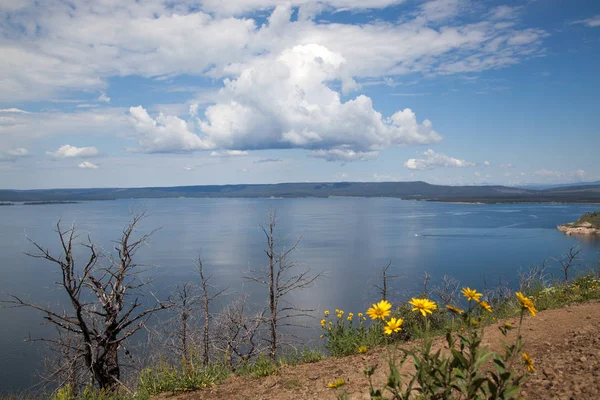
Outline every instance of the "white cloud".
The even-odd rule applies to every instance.
[[[458,159],[456,158],[450,157],[442,153],[437,153],[430,149],[422,154],[427,158],[417,159],[409,159],[404,164],[405,167],[410,169],[417,170],[432,169],[438,167],[472,167],[476,165],[476,163]]]
[[[397,146],[437,143],[442,139],[428,119],[419,124],[414,113],[408,108],[395,112],[390,118],[385,118],[373,108],[372,100],[364,94],[342,103],[340,94],[328,86],[328,81],[337,80],[343,82],[350,79],[346,73],[344,57],[322,46],[314,45],[302,45],[284,51],[275,59],[258,61],[240,71],[237,79],[225,79],[224,87],[219,93],[219,102],[207,107],[202,119],[195,118],[189,123],[175,116],[166,117],[163,113],[153,120],[142,106],[130,108],[131,116],[140,135],[139,141],[143,151],[156,152],[204,150],[220,149],[243,150],[289,148],[299,148],[313,150],[311,155],[331,160],[351,161],[375,157],[378,151]],[[196,115],[197,107],[191,107],[192,117]]]
[[[17,149],[12,149],[7,152],[8,155],[14,157],[24,157],[29,156],[29,151],[25,148],[15,148]]]
[[[542,170],[535,171],[534,174],[540,177],[546,181],[561,182],[567,182],[582,181],[585,177],[587,172],[582,169],[579,169],[575,171],[569,171],[567,172],[555,170],[540,169]]]
[[[521,7],[513,6],[502,5],[498,6],[491,10],[490,17],[495,20],[512,19],[517,18],[521,10]]]
[[[317,158],[322,158],[328,161],[340,161],[345,162],[360,161],[364,161],[375,158],[380,154],[376,151],[364,152],[356,152],[352,150],[339,149],[335,149],[327,150],[319,149],[321,150],[314,150],[309,153],[310,156]]]
[[[585,19],[572,22],[572,24],[582,24],[588,27],[600,27],[600,15],[596,15],[592,17]]]
[[[18,148],[10,149],[4,152],[0,152],[0,161],[16,161],[17,159],[30,156],[30,155],[29,151],[25,148],[20,147],[22,148]]]
[[[513,168],[516,167],[512,164],[508,163],[502,163],[504,164],[500,164],[500,168]]]
[[[550,176],[554,177],[558,177],[562,176],[562,172],[544,169],[541,170],[535,171],[535,174],[539,176],[547,177]]]
[[[99,155],[99,151],[94,147],[77,147],[67,144],[62,146],[54,152],[46,152],[46,154],[51,156],[55,158],[66,158],[87,157]]]
[[[78,164],[78,168],[85,169],[97,169],[99,168],[98,165],[92,163],[88,161],[81,162],[83,163]]]
[[[130,115],[133,123],[138,134],[139,143],[144,151],[156,153],[165,152],[175,152],[201,150],[208,150],[216,147],[212,146],[191,131],[186,121],[174,116],[166,116],[161,112],[156,119],[151,118],[147,111],[142,106],[130,107]]]
[[[20,109],[14,108],[10,108],[6,109],[0,109],[0,113],[17,113],[28,114],[29,112]]]
[[[248,151],[234,150],[228,150],[220,152],[214,151],[212,151],[210,155],[214,157],[231,157],[248,155]]]
[[[111,99],[111,98],[106,95],[105,93],[101,93],[97,100],[101,102],[110,103]]]
[[[397,5],[405,2],[405,0],[371,0],[367,1],[361,0],[322,0],[318,1],[310,0],[237,0],[233,1],[213,0],[203,0],[202,7],[205,11],[215,13],[222,15],[237,15],[246,14],[255,11],[263,11],[271,9],[277,6],[287,5],[300,7],[299,14],[312,15],[311,11],[313,12],[328,8],[336,10],[355,10],[378,9],[387,7],[391,5]]]
[[[319,2],[317,7],[310,0],[254,0],[232,1],[206,0],[200,6],[177,0],[170,2],[151,0],[141,2],[83,1],[75,8],[60,0],[49,0],[37,5],[10,11],[9,17],[0,21],[0,28],[5,35],[0,50],[4,56],[0,64],[0,101],[34,100],[47,99],[69,90],[106,90],[108,78],[115,76],[131,76],[156,77],[182,75],[205,75],[215,78],[234,76],[257,60],[272,58],[284,50],[298,45],[315,44],[323,46],[345,58],[347,78],[343,83],[346,91],[359,86],[351,77],[360,79],[418,73],[429,75],[480,71],[510,65],[543,53],[541,43],[547,33],[538,29],[519,30],[483,15],[475,15],[476,21],[468,24],[450,19],[462,10],[464,1],[452,0],[436,0],[423,3],[421,11],[397,23],[374,21],[361,24],[317,22],[313,17],[323,10],[381,8],[403,2],[395,0],[332,0]],[[265,24],[244,15],[255,10],[272,11]],[[302,5],[295,15],[289,6]]]
[[[491,166],[491,163],[490,162],[486,160],[483,164],[485,165],[483,166]]]

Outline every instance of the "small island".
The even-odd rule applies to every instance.
[[[598,212],[586,213],[575,222],[557,226],[559,230],[567,235],[600,235],[600,212],[596,211]]]

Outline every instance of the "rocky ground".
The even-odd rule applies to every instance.
[[[523,387],[522,394],[525,399],[557,399],[600,400],[600,302],[589,302],[559,309],[540,312],[536,318],[526,317],[523,327],[524,348],[534,359],[537,371],[531,375]],[[159,399],[192,400],[221,399],[336,399],[336,391],[327,387],[327,383],[342,377],[347,383],[342,388],[350,394],[350,399],[368,399],[368,384],[362,372],[366,365],[378,365],[374,381],[380,385],[385,381],[387,365],[383,358],[385,349],[373,349],[366,354],[340,358],[331,358],[317,363],[283,368],[275,375],[264,378],[244,378],[232,376],[224,384],[203,390],[175,395],[163,394]],[[495,349],[502,338],[496,324],[486,328],[485,341]],[[412,366],[406,365],[404,369],[408,371]],[[513,325],[519,321],[512,319]]]

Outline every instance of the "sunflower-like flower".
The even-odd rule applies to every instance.
[[[326,321],[327,320],[323,319],[320,321],[322,327],[325,327],[326,325]]]
[[[432,301],[428,299],[422,299],[412,298],[408,303],[413,306],[412,311],[420,311],[423,316],[427,316],[427,314],[432,314],[433,310],[437,309],[437,305]]]
[[[390,315],[391,311],[392,304],[387,301],[383,300],[378,303],[373,305],[373,307],[369,308],[366,312],[370,317],[372,320],[381,319],[383,320],[386,317]]]
[[[533,361],[531,357],[526,353],[522,353],[522,356],[527,367],[527,371],[530,372],[535,372],[535,369]]]
[[[324,313],[325,316],[329,316],[330,314],[329,310],[325,310]]]
[[[470,301],[472,300],[478,302],[479,302],[480,297],[484,296],[482,295],[484,294],[478,293],[475,289],[471,289],[468,287],[461,289],[461,292],[466,299]]]
[[[538,310],[536,310],[533,301],[529,298],[523,295],[522,292],[516,292],[516,296],[521,304],[523,310],[527,309],[533,317],[535,317]]]
[[[446,308],[450,311],[454,313],[459,314],[459,315],[464,313],[464,311],[463,310],[451,305],[446,305]]]
[[[338,379],[332,382],[330,382],[326,385],[330,388],[337,388],[345,384],[345,383],[344,379]]]
[[[363,346],[358,347],[358,353],[363,354],[367,352],[367,346],[363,345]]]
[[[383,329],[385,334],[390,335],[393,333],[398,332],[402,329],[401,326],[403,322],[403,319],[399,318],[398,319],[394,318],[390,318],[390,319],[386,324]]]
[[[492,312],[492,307],[485,301],[480,301],[479,304],[482,308],[489,312]]]

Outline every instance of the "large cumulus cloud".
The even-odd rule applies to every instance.
[[[206,108],[204,116],[187,122],[177,117],[160,114],[154,119],[141,107],[131,107],[131,116],[140,135],[139,143],[143,151],[152,152],[205,150],[214,149],[247,150],[286,148],[299,148],[312,150],[312,155],[330,160],[339,159],[349,161],[371,157],[379,151],[395,146],[437,143],[441,138],[428,119],[418,123],[416,115],[408,108],[396,112],[387,118],[374,109],[372,100],[364,94],[343,102],[339,91],[332,89],[337,82],[342,88],[354,85],[354,81],[347,71],[344,57],[320,45],[308,44],[295,46],[270,59],[257,60],[242,69],[236,79],[226,79],[218,97],[219,101]],[[192,106],[192,115],[196,112],[198,106]]]

